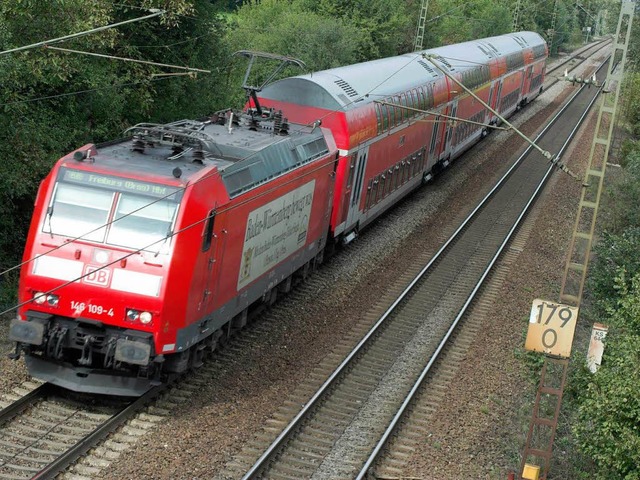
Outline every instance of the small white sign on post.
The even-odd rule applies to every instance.
[[[587,366],[592,373],[596,372],[601,364],[604,348],[604,340],[608,331],[608,327],[599,323],[594,323],[592,330],[589,347],[587,355]]]

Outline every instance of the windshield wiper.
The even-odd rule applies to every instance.
[[[172,230],[170,229],[168,230],[163,242],[160,244],[157,250],[154,255],[154,257],[157,257],[161,251],[167,243],[167,242],[171,237],[173,234]]]
[[[53,213],[53,204],[48,207],[46,217],[47,224],[49,229],[49,233],[51,237],[52,239],[53,237],[52,227],[51,224],[51,220]]]

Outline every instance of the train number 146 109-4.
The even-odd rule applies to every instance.
[[[91,314],[103,315],[114,316],[113,308],[107,308],[100,305],[89,303],[75,301],[71,300],[71,309],[75,311],[78,315],[86,311]]]

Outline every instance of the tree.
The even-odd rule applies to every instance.
[[[348,21],[329,17],[305,10],[304,1],[294,1],[264,0],[260,2],[249,2],[239,9],[235,18],[233,28],[228,37],[228,42],[233,50],[255,50],[298,58],[304,62],[310,71],[316,71],[354,63],[357,58],[357,47],[362,33]],[[239,86],[246,66],[245,62],[239,62],[233,82]],[[272,65],[262,69],[257,65],[256,75],[261,78],[271,71]],[[283,72],[282,76],[304,73],[295,68]]]
[[[397,55],[413,49],[415,30],[417,19],[410,7],[411,2],[404,0],[304,0],[307,9],[311,10],[321,15],[337,19],[346,19],[360,31],[359,42],[357,49],[358,55],[358,61],[363,61]]]
[[[56,45],[77,50],[196,67],[214,71],[211,75],[200,75],[196,78],[154,77],[154,73],[167,73],[167,69],[67,53],[41,48],[0,56],[0,222],[0,271],[18,263],[39,182],[59,157],[84,144],[119,138],[126,127],[141,121],[159,122],[204,115],[222,107],[228,94],[224,65],[229,57],[223,39],[227,25],[217,14],[209,0],[145,0],[141,3],[130,0],[114,3],[95,0],[21,0],[21,2],[0,2],[0,52],[145,15],[150,7],[163,8],[167,13],[161,17],[85,36]]]

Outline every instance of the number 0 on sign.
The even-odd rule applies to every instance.
[[[569,358],[578,314],[578,308],[539,299],[533,300],[525,346],[527,350],[537,351],[556,356]]]

